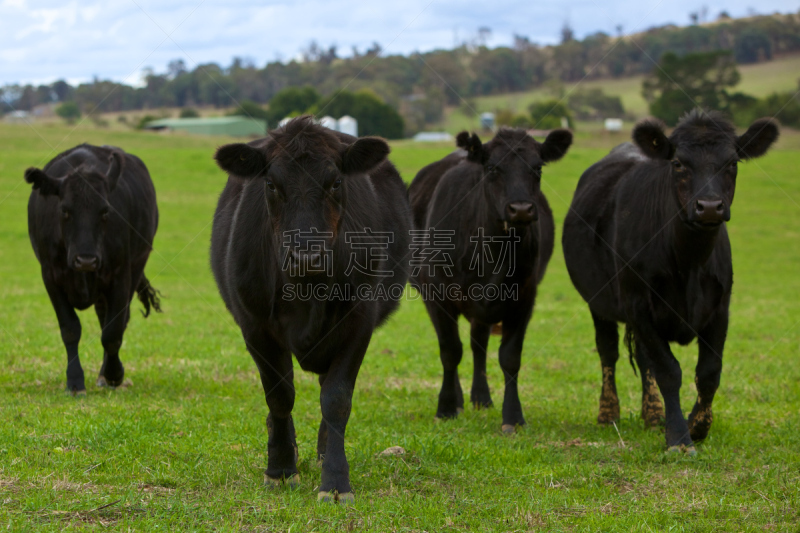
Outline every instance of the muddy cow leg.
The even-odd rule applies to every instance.
[[[476,409],[492,407],[493,404],[488,383],[486,372],[486,354],[490,333],[492,326],[488,324],[481,324],[474,320],[471,324],[471,347],[473,355],[474,366],[472,387],[470,396],[471,402]]]
[[[503,372],[505,385],[502,412],[502,429],[504,433],[513,433],[516,426],[521,426],[525,423],[518,391],[518,382],[522,351],[526,328],[530,315],[523,320],[517,318],[513,319],[504,318],[503,323],[503,331],[501,343],[499,350],[499,362]]]
[[[321,481],[318,497],[319,501],[338,502],[350,502],[354,499],[350,482],[349,467],[344,448],[345,433],[351,410],[352,397],[358,373],[371,337],[371,331],[352,332],[350,344],[342,348],[333,361],[322,384],[320,398],[322,416],[327,428],[326,444],[322,469]]]
[[[669,344],[660,337],[651,324],[642,321],[634,326],[634,340],[639,360],[648,361],[653,372],[659,389],[664,400],[665,411],[666,441],[669,451],[684,446],[693,451],[693,443],[689,433],[688,426],[681,409],[679,395],[682,382],[682,373],[679,363],[670,350]]]
[[[82,330],[80,321],[77,314],[64,293],[60,288],[45,283],[47,291],[56,314],[60,329],[62,340],[65,346],[67,354],[67,379],[66,390],[72,394],[86,394],[84,374],[79,358],[78,347]]]
[[[642,396],[641,417],[646,428],[657,428],[665,423],[665,418],[664,409],[661,398],[661,395],[649,357],[635,350],[635,356],[642,384]]]
[[[285,482],[293,485],[297,483],[297,451],[295,431],[291,414],[295,399],[295,390],[293,384],[293,371],[291,355],[288,351],[283,350],[273,338],[256,327],[248,331],[241,329],[248,349],[258,368],[269,412],[266,422],[268,433],[268,464],[265,473],[265,481],[269,484],[278,485]]]
[[[691,438],[695,441],[703,440],[707,435],[713,421],[712,406],[713,399],[719,385],[722,366],[722,358],[728,325],[727,309],[708,325],[698,336],[699,354],[695,380],[698,393],[696,402],[689,417],[689,427]]]
[[[459,337],[458,328],[458,315],[447,311],[441,307],[440,302],[426,302],[431,319],[437,334],[440,352],[440,358],[443,368],[443,379],[438,401],[436,418],[455,418],[463,408],[463,394],[458,375],[458,366],[462,358],[462,344]]]
[[[592,311],[592,317],[594,322],[596,346],[600,358],[602,371],[602,390],[599,405],[598,424],[610,424],[619,420],[620,414],[619,401],[616,388],[615,375],[616,364],[619,357],[619,338],[617,322],[603,319]]]
[[[106,295],[105,321],[102,327],[101,342],[104,349],[103,363],[98,376],[97,385],[101,386],[116,387],[122,384],[124,377],[124,369],[119,356],[125,330],[128,322],[130,310],[130,291],[126,284],[120,283],[114,285]]]

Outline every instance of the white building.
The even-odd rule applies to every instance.
[[[338,131],[347,134],[357,137],[358,135],[358,125],[357,120],[350,116],[344,114],[338,121]]]

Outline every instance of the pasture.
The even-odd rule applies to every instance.
[[[767,62],[736,66],[742,79],[733,89],[761,98],[775,92],[786,92],[798,90],[798,74],[800,70],[800,56],[789,55]],[[639,118],[649,115],[648,104],[642,95],[643,75],[620,78],[592,79],[563,85],[567,95],[577,89],[602,89],[607,95],[620,96],[625,112]],[[517,113],[527,113],[527,109],[533,102],[553,99],[554,95],[546,88],[539,88],[531,91],[477,97],[471,100],[476,112],[494,111],[507,108]],[[467,117],[458,106],[446,110],[441,128],[455,133],[474,124],[476,119]]]
[[[714,406],[715,422],[696,458],[666,455],[662,432],[645,430],[639,418],[640,381],[621,359],[618,378],[622,417],[617,429],[595,424],[601,379],[588,308],[569,282],[560,248],[560,229],[579,175],[620,139],[579,136],[566,158],[545,168],[542,186],[557,219],[557,246],[539,295],[524,348],[519,390],[528,424],[511,438],[500,434],[500,408],[477,411],[469,407],[456,421],[434,422],[441,372],[436,337],[421,301],[410,298],[372,340],[356,388],[346,442],[356,500],[352,507],[317,504],[320,469],[314,456],[320,414],[317,378],[295,367],[295,415],[302,482],[297,490],[273,490],[262,486],[266,455],[266,404],[256,369],[214,286],[208,260],[210,225],[216,199],[227,178],[212,162],[213,149],[229,140],[100,130],[88,127],[0,125],[0,496],[0,526],[15,530],[59,531],[69,528],[130,530],[367,531],[796,531],[800,522],[800,192],[798,136],[788,133],[766,157],[741,165],[730,227],[736,279],[722,381]],[[58,152],[81,142],[118,145],[141,157],[148,166],[157,190],[161,220],[146,275],[161,293],[164,312],[143,320],[136,300],[121,353],[128,383],[114,392],[93,387],[103,354],[94,310],[82,312],[81,360],[87,375],[88,396],[76,399],[64,393],[65,352],[27,235],[26,206],[30,187],[22,181],[24,168],[43,165]],[[408,182],[420,167],[452,151],[450,145],[423,146],[398,141],[390,157]],[[684,372],[682,402],[685,411],[695,399],[693,372],[697,348],[675,348]],[[487,365],[495,405],[502,399],[502,375],[497,362],[498,337],[492,337]],[[466,349],[459,376],[468,391],[472,359]],[[389,446],[403,446],[405,456],[379,456]],[[462,342],[468,343],[468,324],[461,323]]]

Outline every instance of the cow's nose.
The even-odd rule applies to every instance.
[[[98,264],[98,260],[97,256],[83,255],[77,255],[74,262],[75,269],[82,272],[91,272],[97,270]]]
[[[537,219],[537,213],[534,204],[530,202],[512,202],[506,205],[506,211],[508,218],[508,222],[515,223],[529,223]]]
[[[291,254],[292,259],[295,264],[304,264],[312,268],[319,268],[321,265],[321,254],[318,252],[312,252],[310,253],[293,250],[292,249]]]
[[[709,200],[699,199],[695,202],[695,212],[698,221],[705,224],[718,224],[724,221],[726,217],[725,205],[723,201],[718,199]]]

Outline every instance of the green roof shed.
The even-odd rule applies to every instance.
[[[267,131],[266,121],[242,116],[229,116],[227,117],[193,118],[171,118],[152,121],[147,123],[143,128],[151,130],[165,130],[184,131],[192,134],[213,135],[247,136],[256,135],[265,136]]]

